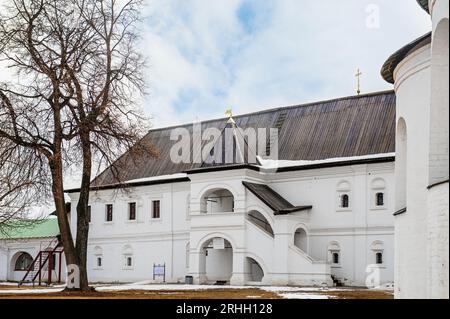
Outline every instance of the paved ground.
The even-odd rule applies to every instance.
[[[96,285],[96,291],[85,293],[69,293],[63,291],[64,286],[44,287],[37,287],[23,286],[19,287],[11,283],[0,284],[0,299],[83,299],[87,298],[92,299],[276,299],[280,298],[295,299],[393,299],[392,291],[365,289],[341,288],[284,287],[237,287],[229,288],[221,286],[164,285],[146,284]]]

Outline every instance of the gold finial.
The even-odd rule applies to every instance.
[[[227,124],[228,123],[235,124],[235,122],[232,116],[232,109],[230,108],[231,109],[227,109],[225,113],[225,114],[228,118]]]
[[[232,109],[230,108],[225,111],[225,115],[230,118],[232,117]]]
[[[357,72],[355,75],[357,78],[357,94],[359,95],[361,93],[360,84],[360,78],[362,74],[362,73],[358,67]]]

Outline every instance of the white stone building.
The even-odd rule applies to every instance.
[[[27,281],[34,281],[38,283],[40,277],[41,283],[56,282],[64,282],[66,277],[65,259],[60,246],[58,248],[58,241],[59,229],[56,217],[50,217],[38,222],[32,222],[26,221],[20,222],[16,222],[16,227],[7,228],[4,232],[0,233],[0,281],[21,282],[22,280]],[[40,262],[42,267],[39,267],[39,258]],[[31,268],[33,270],[27,271]]]
[[[89,278],[93,282],[129,282],[146,280],[184,282],[186,276],[192,276],[194,283],[293,285],[330,285],[334,282],[352,286],[365,286],[368,276],[380,284],[394,281],[394,214],[395,208],[394,185],[395,97],[392,91],[387,91],[265,111],[202,123],[202,131],[213,127],[221,129],[278,128],[278,161],[258,158],[256,163],[249,163],[247,154],[241,154],[245,161],[222,164],[206,162],[175,164],[170,158],[170,151],[175,142],[169,138],[174,131],[181,128],[192,130],[192,125],[151,130],[144,139],[159,150],[159,158],[133,158],[127,153],[119,159],[120,178],[128,188],[121,190],[109,168],[93,181],[90,197],[90,221],[88,259]],[[68,191],[72,204],[71,230],[76,234],[76,207],[79,193],[77,189]],[[154,265],[164,265],[165,277],[161,277],[162,269]]]
[[[395,177],[396,182],[395,221],[395,294],[397,298],[449,298],[449,130],[449,45],[448,38],[449,0],[419,0],[418,3],[430,14],[432,22],[432,31],[402,48],[390,57],[383,67],[382,74],[388,82],[394,83],[397,100],[396,115],[396,152]]]

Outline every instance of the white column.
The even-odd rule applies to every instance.
[[[246,284],[245,283],[245,255],[243,251],[241,251],[233,250],[233,269],[232,276],[230,280],[230,285],[237,286]]]

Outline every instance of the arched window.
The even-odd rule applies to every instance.
[[[15,271],[26,271],[31,265],[33,261],[33,259],[29,253],[23,252],[17,259],[15,263]]]
[[[222,213],[234,212],[234,196],[229,190],[225,189],[214,189],[209,191],[202,196],[201,205],[201,212],[209,214]]]
[[[347,194],[342,194],[341,197],[341,203],[340,207],[343,208],[348,208],[349,206],[349,195]]]
[[[94,269],[102,269],[103,267],[103,251],[101,247],[100,246],[96,246],[94,249]]]
[[[350,198],[351,190],[351,186],[349,182],[345,181],[341,181],[337,186],[337,195],[338,200],[337,205],[337,210],[349,210],[351,205]]]
[[[375,194],[376,198],[376,206],[384,206],[384,194],[383,192],[379,192]]]
[[[372,198],[371,203],[372,209],[382,209],[386,208],[386,183],[384,179],[380,178],[375,178],[371,183],[371,193]]]
[[[395,210],[401,209],[406,207],[407,197],[406,187],[407,183],[408,142],[408,138],[406,122],[403,118],[400,118],[397,125],[396,144],[395,167],[396,178],[395,195]]]
[[[328,246],[328,259],[332,266],[333,267],[340,267],[341,261],[341,252],[339,243],[335,241],[332,241]]]
[[[132,269],[134,266],[133,248],[129,245],[125,245],[122,250],[123,257],[124,263],[124,269]]]
[[[332,255],[332,263],[335,264],[339,264],[340,260],[339,259],[339,252],[333,252]]]
[[[376,255],[376,264],[383,264],[383,253],[381,252],[377,252]]]
[[[384,245],[382,241],[376,241],[371,244],[371,248],[373,255],[372,263],[374,263],[378,265],[383,265],[384,263]]]
[[[306,253],[308,253],[308,237],[306,232],[305,229],[304,229],[300,227],[295,231],[294,238],[294,245],[301,250]]]

